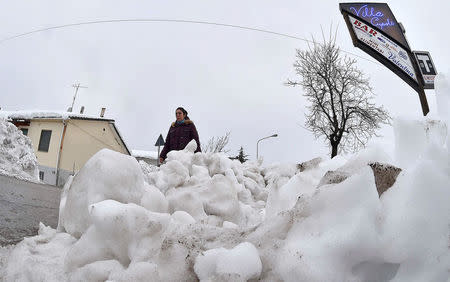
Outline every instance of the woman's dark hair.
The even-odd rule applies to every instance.
[[[189,120],[188,113],[183,107],[179,107],[175,110],[178,110],[182,111],[185,116],[185,120]]]

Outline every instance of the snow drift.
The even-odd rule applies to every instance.
[[[263,168],[259,163],[233,161],[221,154],[193,153],[196,144],[189,144],[185,150],[168,153],[167,163],[158,168],[150,168],[128,156],[107,150],[98,152],[75,177],[66,183],[61,203],[59,232],[41,225],[38,236],[25,239],[12,250],[4,273],[6,281],[242,281],[252,280],[273,281],[448,281],[450,268],[450,204],[450,170],[447,122],[424,118],[420,120],[397,119],[394,128],[396,135],[395,156],[390,156],[380,147],[368,148],[347,159],[338,156],[331,160],[318,160],[301,169],[297,165],[281,164]],[[402,169],[394,184],[379,197],[373,172],[368,165],[371,162],[392,162]],[[330,170],[342,178],[338,181],[323,181],[323,176]]]
[[[31,141],[27,136],[23,135],[19,129],[11,123],[0,117],[0,174],[1,174],[35,182],[39,182],[38,166],[35,154],[34,154]]]

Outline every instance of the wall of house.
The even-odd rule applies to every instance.
[[[67,128],[63,143],[63,149],[61,154],[60,169],[71,172],[78,172],[84,164],[97,152],[102,149],[106,148],[126,154],[128,154],[124,145],[119,138],[108,121],[90,120],[81,120],[71,119],[67,121]]]
[[[61,119],[42,119],[38,120],[32,120],[28,126],[19,126],[19,129],[24,128],[28,129],[28,136],[31,140],[33,145],[33,149],[36,155],[43,182],[53,185],[57,183],[60,186],[64,184],[69,175],[77,172],[95,153],[104,148],[106,148],[126,154],[128,153],[123,143],[110,122],[99,120],[84,120],[70,119],[66,121],[67,125],[63,143],[63,148],[60,157],[59,174],[56,171],[59,147],[63,129],[63,123]],[[42,130],[52,130],[48,152],[38,151],[39,142]],[[55,180],[58,176],[58,182]]]
[[[43,182],[54,185],[56,182],[56,175],[57,157],[59,148],[59,144],[62,132],[63,127],[62,120],[43,119],[41,120],[32,120],[28,126],[20,126],[17,128],[21,129],[23,128],[28,130],[27,136],[31,139],[32,145],[34,151],[39,165],[40,177]],[[48,151],[49,152],[39,151],[38,148],[41,134],[42,130],[51,130],[51,133]]]
[[[48,184],[52,185],[56,185],[56,181],[57,173],[56,167],[50,167],[42,165],[38,165],[39,175],[40,180],[45,183]]]
[[[28,136],[31,140],[33,144],[33,148],[37,158],[39,165],[50,167],[56,167],[57,161],[57,156],[59,148],[59,144],[62,132],[63,125],[61,120],[36,120],[31,122],[28,128]],[[38,148],[42,129],[43,130],[51,130],[51,134],[48,152],[38,151]]]

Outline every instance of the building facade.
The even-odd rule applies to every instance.
[[[62,186],[70,175],[72,175],[79,171],[83,166],[95,153],[104,148],[110,149],[124,154],[131,155],[115,124],[114,120],[101,117],[94,117],[81,114],[75,114],[68,112],[27,112],[23,111],[13,112],[7,112],[1,111],[0,115],[6,118],[20,129],[26,135],[31,139],[39,166],[39,174],[41,181],[51,185]]]

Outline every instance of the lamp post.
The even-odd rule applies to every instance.
[[[259,149],[258,151],[259,142],[265,139],[267,139],[272,137],[276,137],[279,135],[277,134],[273,134],[273,135],[262,138],[257,141],[257,148],[256,157],[258,161],[259,157]]]

